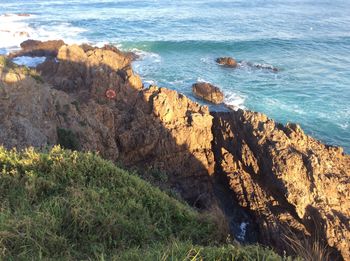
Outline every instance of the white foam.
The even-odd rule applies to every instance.
[[[254,63],[246,61],[241,61],[238,63],[238,67],[244,69],[250,70],[252,69],[269,70],[273,71],[277,70],[277,68],[270,64],[264,63]]]
[[[240,225],[240,232],[237,236],[238,239],[242,241],[246,240],[245,239],[247,226],[250,224],[247,222],[242,222]]]
[[[198,77],[197,80],[197,82],[200,82],[211,83],[211,82],[204,79],[200,77]]]
[[[17,64],[20,65],[24,65],[30,67],[35,67],[40,64],[44,62],[46,59],[46,57],[32,57],[24,56],[21,56],[14,58],[12,61]]]
[[[157,86],[157,82],[152,80],[143,80],[144,86],[146,88],[151,87],[149,86],[153,85]]]
[[[156,53],[150,52],[145,51],[134,48],[130,51],[138,55],[140,61],[146,62],[159,63],[162,61],[161,57],[160,55]]]
[[[33,15],[25,16],[21,16],[14,14],[7,14],[5,15],[0,15],[0,49],[2,53],[8,53],[12,51],[20,49],[20,43],[26,40],[31,39],[39,40],[43,41],[57,39],[61,39],[70,44],[73,43],[80,43],[87,42],[87,39],[81,37],[81,33],[85,32],[87,30],[77,27],[73,26],[69,23],[64,22],[62,23],[57,23],[53,24],[48,22],[48,24],[36,27],[35,28],[30,25],[30,23],[35,16]]]
[[[245,98],[244,97],[239,95],[236,93],[232,92],[228,92],[225,96],[224,101],[224,103],[233,107],[233,109],[245,109],[244,102],[245,102]]]
[[[0,15],[0,48],[7,50],[4,52],[8,53],[8,52],[19,48],[19,44],[23,41],[27,40],[31,37],[33,33],[33,27],[32,29],[27,22],[35,16],[21,16],[13,14],[6,14],[4,15]]]
[[[209,64],[213,63],[213,59],[209,57],[204,57],[206,58],[202,57],[204,58],[200,58],[200,61],[205,64]]]
[[[349,124],[348,122],[343,122],[345,123],[339,123],[338,125],[341,129],[346,130],[348,129],[350,125]]]

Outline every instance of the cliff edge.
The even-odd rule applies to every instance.
[[[262,114],[248,111],[210,112],[206,106],[202,106],[175,91],[154,86],[143,88],[142,81],[131,69],[132,55],[124,53],[113,47],[96,48],[91,46],[65,45],[60,44],[36,70],[17,66],[5,57],[1,57],[0,74],[0,143],[8,148],[22,148],[33,146],[40,148],[60,144],[67,148],[85,151],[97,151],[105,158],[120,162],[127,167],[137,167],[141,172],[145,170],[166,173],[166,179],[158,184],[168,186],[191,204],[200,208],[206,208],[217,202],[225,209],[228,200],[220,200],[216,192],[219,185],[215,180],[219,177],[229,189],[228,196],[258,227],[259,242],[273,246],[281,252],[290,248],[283,236],[291,233],[301,240],[316,238],[332,250],[334,258],[350,259],[350,156],[344,154],[341,148],[328,146],[308,136],[296,124],[280,125]]]

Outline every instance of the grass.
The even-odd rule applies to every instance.
[[[282,260],[279,256],[271,251],[258,246],[243,247],[236,245],[228,245],[224,242],[222,233],[217,228],[216,220],[207,215],[201,214],[137,177],[92,153],[81,153],[62,149],[58,145],[46,153],[39,153],[32,148],[19,152],[13,150],[9,151],[0,146],[0,260],[143,260]]]
[[[284,231],[283,240],[298,257],[300,260],[311,261],[325,261],[332,260],[331,255],[330,249],[328,248],[326,243],[322,241],[318,233],[317,234],[317,229],[315,230],[316,234],[310,238],[305,236],[301,238],[296,235],[291,229],[287,228],[283,228]],[[315,224],[317,228],[317,223],[315,223]]]
[[[164,261],[168,260],[177,261],[200,261],[204,260],[227,261],[235,260],[254,261],[258,260],[263,261],[283,260],[278,256],[270,251],[254,245],[243,247],[239,245],[225,244],[221,246],[206,246],[206,247],[195,245],[189,242],[181,242],[175,241],[165,245],[155,245],[150,248],[144,249],[134,248],[113,256],[111,260],[135,260],[152,261],[157,260]],[[101,256],[99,259],[103,260]]]

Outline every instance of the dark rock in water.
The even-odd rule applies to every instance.
[[[17,16],[26,17],[32,16],[30,14],[26,13],[20,13],[18,14],[17,15]]]
[[[193,83],[192,89],[193,93],[198,97],[215,104],[219,104],[223,102],[224,96],[223,92],[217,87],[209,83],[203,82],[199,82],[194,84]]]
[[[268,64],[263,64],[255,63],[244,61],[238,61],[231,57],[221,57],[216,59],[216,62],[221,65],[225,67],[233,68],[242,67],[249,67],[255,69],[270,70],[274,72],[280,71],[278,69],[278,68]]]
[[[8,57],[13,58],[21,56],[32,56],[30,57],[38,56],[53,57],[57,56],[59,48],[65,44],[64,41],[60,40],[56,40],[44,41],[45,42],[30,39],[25,41],[20,44],[22,50],[18,51],[19,52],[11,53]]]
[[[237,61],[231,57],[219,57],[221,58],[217,58],[216,61],[217,63],[226,67],[236,68],[238,65]]]
[[[30,14],[26,13],[20,13],[16,14],[6,13],[7,14],[2,15],[6,17],[15,16],[13,15],[23,17],[27,17],[32,16]]]
[[[279,71],[278,68],[275,67],[271,65],[265,64],[252,64],[251,66],[256,68],[259,69],[266,70],[270,70],[274,72],[278,72]]]

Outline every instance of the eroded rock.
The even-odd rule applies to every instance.
[[[64,42],[61,40],[53,40],[42,42],[43,41],[31,40],[27,40],[21,43],[21,50],[17,52],[12,53],[8,56],[12,58],[22,56],[32,56],[30,57],[38,56],[55,57],[57,54],[60,47],[64,45]]]
[[[278,249],[289,249],[287,245],[282,236],[291,230],[300,240],[306,237],[319,237],[322,242],[335,250],[332,258],[339,257],[339,252],[345,260],[350,260],[350,251],[349,247],[350,237],[350,156],[344,154],[342,149],[325,145],[305,134],[297,124],[289,124],[284,126],[273,121],[262,114],[248,111],[238,110],[237,112],[221,113],[211,113],[214,117],[214,127],[213,125],[215,160],[217,169],[221,174],[226,176],[230,186],[239,204],[249,210],[254,215],[260,229],[260,241],[274,246]]]
[[[198,97],[202,99],[215,104],[219,104],[223,102],[224,96],[223,92],[217,87],[209,83],[203,82],[199,82],[192,85],[192,92]]]

